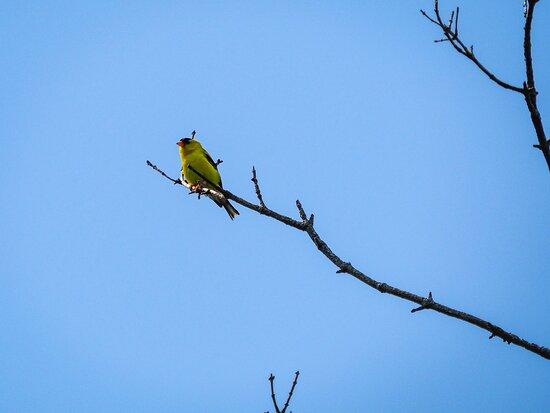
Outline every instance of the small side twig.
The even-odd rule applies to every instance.
[[[296,206],[298,210],[300,216],[303,221],[306,222],[307,220],[307,216],[300,201],[301,200],[296,200]]]
[[[533,147],[539,149],[543,150],[542,149],[544,145],[545,146],[549,148],[550,148],[550,140],[547,140],[545,144],[541,145],[542,144],[533,144]]]
[[[175,184],[178,184],[183,185],[181,179],[174,179],[168,176],[165,172],[161,170],[155,165],[148,160],[146,162],[147,165],[159,173],[164,177],[171,181]]]
[[[283,409],[281,413],[285,413],[289,405],[291,399],[293,395],[294,390],[296,386],[300,372],[296,370],[295,375],[289,394],[287,399],[284,405]]]
[[[346,262],[345,264],[336,271],[337,274],[348,273],[353,267],[350,262]]]
[[[459,12],[459,7],[457,7],[456,10],[456,16],[455,25],[455,29],[454,33],[455,37],[458,37],[458,28]]]
[[[253,165],[252,172],[252,176],[251,180],[254,184],[256,195],[259,201],[260,205],[264,208],[266,207],[265,203],[264,203],[262,194],[260,188],[256,173],[255,167]]]
[[[274,390],[274,382],[275,376],[272,374],[271,373],[269,379],[271,391],[271,396],[272,400],[275,410],[276,413],[281,413],[281,412],[278,406]]]
[[[430,309],[428,308],[432,307],[435,302],[433,299],[432,292],[431,293],[430,291],[428,296],[421,305],[420,307],[415,308],[411,310],[411,313],[413,313],[426,309]]]

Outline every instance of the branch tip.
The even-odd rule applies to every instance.
[[[183,182],[178,178],[179,179],[174,179],[170,177],[163,171],[154,164],[148,160],[147,159],[146,164],[154,170],[156,171],[164,177],[171,181],[175,184],[179,184],[183,185]]]
[[[275,376],[271,373],[270,372],[269,383],[270,381],[271,396],[272,400],[275,410],[276,413],[281,413],[278,406],[275,395],[274,388],[274,382]]]
[[[296,370],[294,379],[290,389],[288,397],[281,412],[281,413],[285,413],[289,405],[291,399],[293,395],[298,379],[300,372]]]
[[[454,35],[456,39],[458,36],[458,28],[459,12],[459,8],[457,5],[456,12],[455,27],[455,31]]]
[[[255,190],[256,195],[259,201],[261,209],[262,208],[266,208],[260,188],[256,173],[256,170],[254,166],[252,168],[252,176],[251,181],[253,182]]]
[[[297,199],[296,202],[296,206],[299,212],[300,218],[301,216],[302,221],[307,222],[307,216],[305,212],[299,199]]]

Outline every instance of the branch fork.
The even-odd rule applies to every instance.
[[[335,272],[338,274],[345,273],[349,273],[353,268],[352,264],[350,262],[346,262]]]
[[[491,326],[492,328],[492,332],[490,336],[489,337],[490,340],[494,338],[495,337],[500,337],[503,341],[509,345],[512,343],[509,332],[507,333],[499,327],[495,326]]]
[[[429,292],[429,293],[428,297],[423,299],[420,307],[415,308],[411,310],[411,313],[414,313],[423,310],[432,308],[435,303],[433,299],[432,292]]]
[[[547,164],[548,169],[550,172],[550,146],[547,142],[547,138],[545,134],[541,116],[538,110],[536,99],[537,93],[535,85],[532,57],[531,33],[534,10],[538,0],[524,0],[524,16],[525,20],[524,33],[524,55],[526,78],[522,88],[504,81],[499,78],[482,64],[474,54],[473,45],[468,48],[458,35],[458,22],[459,8],[452,12],[448,24],[444,23],[441,17],[438,0],[434,0],[434,17],[429,16],[424,10],[420,10],[421,14],[428,20],[439,27],[443,31],[444,39],[435,40],[436,43],[448,41],[458,53],[462,54],[476,65],[480,71],[495,83],[504,88],[521,94],[524,96],[536,134],[538,142],[534,147],[541,150]],[[454,32],[452,26],[454,21]]]
[[[276,398],[274,390],[274,384],[275,376],[271,373],[268,379],[270,383],[271,396],[275,411],[275,413],[285,413],[289,405],[295,389],[300,372],[296,370],[293,382],[290,389],[289,393],[282,410],[279,407]]]
[[[543,146],[539,144],[533,144],[533,147],[538,149],[543,150]],[[550,140],[547,140],[545,144],[543,144],[546,148],[550,150]]]

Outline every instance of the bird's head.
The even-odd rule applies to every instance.
[[[178,141],[176,143],[180,148],[180,152],[181,152],[186,155],[193,151],[197,149],[202,148],[200,142],[194,139],[195,132],[194,131],[191,138],[182,138]]]

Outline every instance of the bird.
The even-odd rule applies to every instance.
[[[195,139],[195,131],[193,131],[190,138],[182,138],[175,143],[179,146],[179,151],[181,162],[181,179],[191,185],[191,189],[195,191],[203,187],[216,190],[223,187],[221,177],[216,163],[198,140]],[[235,207],[222,195],[221,197],[207,194],[219,207],[224,207],[232,221],[239,213]]]

